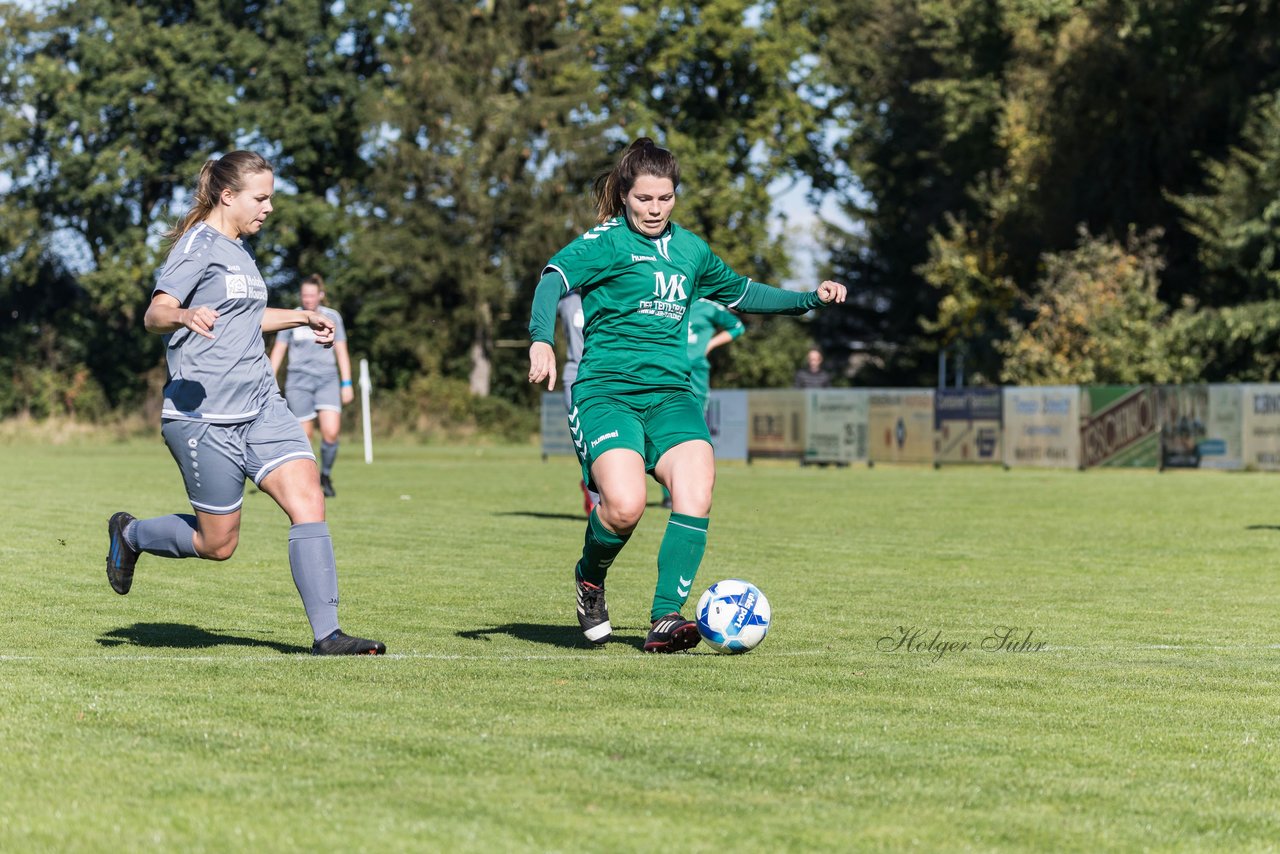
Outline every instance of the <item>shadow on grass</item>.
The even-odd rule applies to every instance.
[[[585,523],[588,517],[584,514],[566,513],[556,513],[533,511],[505,511],[503,512],[496,512],[492,515],[501,516],[514,516],[538,519],[564,520]],[[652,508],[665,509],[660,501],[651,501],[646,503],[646,508]]]
[[[574,521],[585,524],[587,518],[584,514],[555,513],[528,511],[505,511],[492,514],[498,516],[515,516],[538,519],[545,519]]]
[[[99,644],[106,647],[114,647],[128,644],[142,647],[157,648],[200,649],[221,646],[263,647],[287,654],[309,652],[309,647],[214,632],[190,625],[169,623],[137,623],[132,626],[111,630],[96,640]]]
[[[1245,526],[1245,530],[1280,530],[1280,525],[1268,525],[1256,524],[1254,525],[1249,525]]]
[[[455,634],[462,639],[489,641],[492,636],[503,635],[525,641],[576,650],[599,648],[586,640],[578,627],[560,624],[553,625],[520,623],[511,623],[489,628],[460,631]],[[622,643],[639,649],[643,649],[644,637],[620,636],[615,630],[610,643],[615,644]]]

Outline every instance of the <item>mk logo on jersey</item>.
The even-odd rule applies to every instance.
[[[682,302],[686,300],[687,296],[684,286],[688,276],[673,273],[669,279],[662,271],[655,271],[655,286],[654,297],[659,300],[666,301],[675,301]]]

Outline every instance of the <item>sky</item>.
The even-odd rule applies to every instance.
[[[808,180],[788,177],[775,182],[771,189],[776,194],[774,212],[786,217],[785,233],[789,236],[788,246],[793,258],[793,267],[791,275],[777,284],[796,290],[811,290],[819,284],[820,267],[828,255],[820,245],[822,225],[828,222],[846,230],[852,230],[855,224],[841,211],[835,194],[826,194],[816,211],[806,196],[811,186]],[[774,233],[783,230],[782,221],[779,217]]]

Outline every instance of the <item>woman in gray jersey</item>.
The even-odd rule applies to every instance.
[[[270,354],[272,375],[277,376],[287,351],[288,359],[285,386],[285,397],[290,409],[302,424],[308,440],[312,440],[314,423],[318,420],[321,434],[320,484],[325,497],[334,497],[336,493],[332,484],[331,473],[337,456],[341,423],[341,407],[354,399],[351,367],[344,322],[338,312],[322,304],[325,296],[323,277],[314,273],[300,284],[300,310],[322,313],[334,323],[333,348],[317,347],[315,333],[306,325],[278,334]]]
[[[558,314],[566,335],[566,358],[561,377],[564,399],[567,412],[573,412],[572,395],[572,388],[576,378],[583,351],[583,330],[584,318],[581,296],[575,291],[570,291],[559,301]],[[584,480],[580,480],[580,487],[583,497],[584,512],[588,517],[600,499],[599,494],[588,487]]]
[[[147,330],[165,336],[168,376],[162,413],[162,435],[182,474],[195,515],[176,514],[140,520],[120,511],[108,521],[109,543],[106,570],[110,586],[121,595],[129,593],[139,553],[221,561],[231,557],[238,543],[244,480],[249,476],[291,519],[288,548],[291,571],[313,631],[313,655],[382,654],[383,643],[346,635],[339,628],[336,566],[314,456],[305,434],[281,398],[262,343],[262,333],[307,326],[314,331],[317,345],[331,346],[335,325],[320,313],[266,308],[267,291],[252,252],[241,238],[257,234],[272,209],[274,171],[264,157],[240,150],[204,164],[194,196],[194,206],[168,235],[174,242],[156,283],[144,321]]]

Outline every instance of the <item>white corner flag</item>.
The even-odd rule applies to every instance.
[[[362,423],[365,461],[367,465],[372,463],[372,441],[370,407],[371,382],[368,367],[367,359],[360,359],[359,382],[361,393]]]

